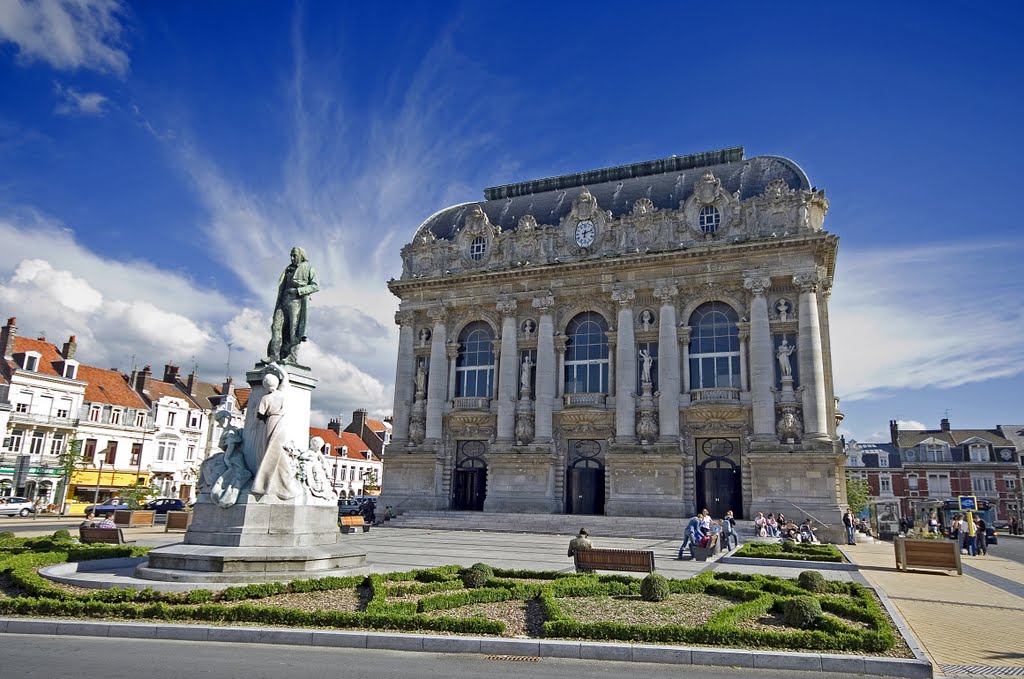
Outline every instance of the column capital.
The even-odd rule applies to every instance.
[[[814,269],[816,270],[794,274],[793,279],[794,284],[798,286],[802,293],[812,293],[817,292],[819,286],[825,286],[831,284],[828,278],[821,269]]]
[[[504,317],[515,315],[517,308],[517,299],[506,297],[500,297],[496,303],[496,310]]]
[[[616,302],[623,307],[630,307],[633,305],[635,298],[635,289],[632,287],[628,287],[621,284],[615,284],[612,289],[612,300]]]
[[[568,337],[562,334],[557,334],[553,339],[553,344],[555,352],[564,354],[566,350]]]
[[[738,337],[741,342],[745,342],[749,339],[750,335],[749,327],[747,328],[740,328],[738,331]]]
[[[538,292],[532,301],[532,307],[539,310],[542,313],[546,313],[550,311],[554,305],[554,295],[549,291]]]
[[[689,344],[691,333],[691,328],[688,326],[682,326],[677,329],[677,334],[679,341],[685,344]]]
[[[669,281],[659,282],[654,289],[653,295],[664,305],[671,304],[673,299],[678,296],[679,292],[676,281]]]
[[[394,319],[397,326],[412,325],[415,318],[415,312],[408,310],[400,310],[395,313]]]
[[[751,291],[754,297],[763,296],[771,286],[771,280],[768,276],[751,275],[745,276],[743,284],[746,289]]]
[[[457,358],[460,347],[461,349],[461,344],[457,342],[450,342],[446,344],[446,354],[449,359],[453,359]]]
[[[432,319],[435,324],[440,323],[444,323],[447,319],[451,310],[449,305],[444,302],[440,302],[428,308],[427,313],[428,317]]]

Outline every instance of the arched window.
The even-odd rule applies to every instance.
[[[736,311],[724,303],[715,301],[706,303],[697,308],[690,317],[691,335],[689,351],[690,389],[723,388],[739,388],[741,383],[740,372],[740,353]]]
[[[609,351],[607,335],[607,322],[599,313],[587,312],[578,315],[569,322],[566,332],[567,337],[564,374],[565,380],[565,393],[607,393],[609,376]]]
[[[483,321],[477,321],[466,325],[459,336],[460,346],[456,361],[456,397],[477,397],[490,398],[492,393],[495,359],[493,347],[494,336],[491,327]]]

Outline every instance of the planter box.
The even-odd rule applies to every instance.
[[[953,570],[962,575],[961,555],[959,541],[954,541],[942,539],[912,539],[897,537],[894,542],[897,569],[905,571],[909,568],[925,568],[930,569]]]
[[[113,520],[116,525],[120,527],[127,527],[150,526],[154,526],[156,512],[149,510],[114,510]]]
[[[193,513],[188,511],[167,511],[166,518],[165,533],[174,530],[183,530],[187,531],[193,519]]]

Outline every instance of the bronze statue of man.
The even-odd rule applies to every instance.
[[[268,348],[268,361],[295,364],[298,345],[306,339],[308,307],[308,299],[311,294],[318,291],[319,287],[315,270],[308,261],[304,249],[297,246],[292,248],[290,255],[292,261],[282,274],[279,280],[278,294],[272,321],[271,338]]]

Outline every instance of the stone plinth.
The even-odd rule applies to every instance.
[[[608,494],[605,503],[605,514],[616,516],[655,517],[682,517],[684,508],[683,501],[683,467],[677,443],[656,443],[644,448],[644,452],[638,453],[636,447],[612,446],[605,458],[606,485]]]
[[[168,582],[194,582],[219,583],[286,581],[302,578],[313,578],[344,574],[348,570],[365,565],[365,554],[347,548],[341,544],[296,548],[268,547],[220,547],[178,544],[149,552],[149,560],[136,568],[136,576],[144,579]]]
[[[377,508],[378,514],[387,506],[391,506],[399,513],[410,510],[436,510],[448,508],[447,499],[437,496],[433,490],[440,485],[442,469],[438,461],[438,453],[434,445],[426,444],[398,449],[393,446],[388,449],[387,476]]]
[[[309,439],[311,399],[312,391],[316,388],[317,380],[308,368],[294,365],[281,366],[288,375],[288,384],[280,387],[285,398],[284,423],[286,434],[285,440],[295,443],[304,449]],[[262,382],[266,363],[257,363],[253,370],[246,372],[246,380],[252,389],[248,402],[244,427],[245,432],[252,431],[256,418],[257,405],[267,391]],[[247,459],[247,463],[253,463]]]
[[[336,502],[329,505],[293,505],[278,503],[259,503],[249,494],[245,500],[225,509],[212,504],[197,504],[194,509],[194,520],[184,538],[184,544],[242,547],[301,547],[333,544],[339,540]]]
[[[502,447],[496,444],[488,454],[487,491],[484,512],[556,513],[561,511],[560,501],[555,498],[555,475],[557,467],[557,458],[552,454],[550,445],[546,444]]]

